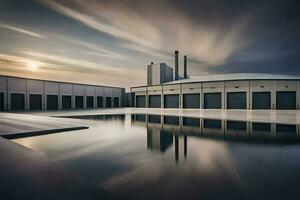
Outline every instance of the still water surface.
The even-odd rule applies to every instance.
[[[125,199],[282,199],[300,199],[300,144],[299,127],[291,125],[243,122],[162,116],[128,115],[111,115],[107,116],[96,116],[80,117],[89,125],[91,129],[18,139],[12,140],[36,151],[42,152],[52,160],[61,163],[67,168],[98,186],[104,188]]]

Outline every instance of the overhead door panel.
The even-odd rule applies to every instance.
[[[97,106],[98,108],[102,108],[103,106],[103,97],[102,96],[98,96],[97,99]]]
[[[11,95],[11,110],[16,111],[21,110],[25,110],[25,95],[23,94],[18,94],[14,93],[12,94]]]
[[[62,96],[62,109],[71,109],[71,96],[64,96],[66,95]]]
[[[204,96],[204,108],[207,109],[221,109],[222,107],[222,94],[220,93],[205,93]]]
[[[92,96],[87,96],[86,99],[86,107],[89,108],[93,108],[94,106],[94,97]]]
[[[252,109],[271,109],[271,93],[269,92],[253,92],[252,95]]]
[[[146,100],[144,95],[138,95],[140,96],[136,96],[136,107],[141,107],[141,108],[145,107],[145,100]]]
[[[47,110],[58,110],[58,96],[56,95],[47,95]]]
[[[276,109],[285,109],[287,110],[292,109],[296,109],[296,92],[285,91],[281,91],[276,93]]]
[[[197,109],[198,108],[199,110],[200,106],[200,94],[184,94],[183,97],[183,108],[193,108]]]
[[[112,101],[111,97],[106,97],[106,108],[111,108],[112,104],[112,102],[110,101]]]
[[[161,95],[150,95],[149,98],[149,107],[152,108],[161,108]]]
[[[228,92],[227,95],[227,109],[246,109],[247,107],[247,97],[246,92]]]
[[[114,107],[119,107],[119,97],[114,97]]]
[[[84,107],[84,105],[83,98],[84,100],[83,96],[75,96],[75,108],[80,109]]]
[[[179,95],[175,94],[170,94],[172,95],[164,95],[164,107],[167,108],[179,108]]]
[[[0,111],[4,111],[4,93],[0,93]]]
[[[42,95],[35,94],[31,94],[29,95],[30,105],[30,110],[42,110]]]

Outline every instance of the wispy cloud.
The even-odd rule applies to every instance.
[[[82,23],[91,28],[114,37],[121,40],[121,47],[126,48],[153,56],[166,59],[175,49],[179,49],[195,59],[200,61],[208,66],[215,66],[223,63],[246,44],[246,40],[243,40],[243,30],[248,21],[242,16],[231,24],[233,25],[221,29],[217,29],[213,26],[202,23],[196,23],[188,17],[183,14],[177,8],[173,8],[170,4],[168,7],[172,7],[165,12],[151,7],[138,10],[131,7],[132,5],[125,1],[116,1],[119,3],[105,3],[93,0],[88,2],[80,0],[72,1],[67,1],[60,3],[54,0],[41,0],[44,4],[62,14],[72,18]]]
[[[119,69],[114,67],[102,65],[103,64],[96,63],[80,60],[77,59],[64,56],[54,55],[36,52],[23,52],[25,55],[34,57],[39,59],[43,59],[47,61],[55,62],[56,63],[60,63],[67,66],[76,66],[82,68],[86,68],[102,70],[107,70],[112,71],[119,70]]]
[[[39,38],[45,38],[45,36],[38,33],[34,32],[30,30],[15,26],[6,24],[4,23],[0,23],[0,28],[2,28],[17,32],[23,34],[34,37]]]

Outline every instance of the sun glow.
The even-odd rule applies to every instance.
[[[39,63],[35,61],[31,61],[27,63],[27,65],[28,69],[32,71],[36,71],[39,67]]]

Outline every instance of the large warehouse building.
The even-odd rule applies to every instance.
[[[300,97],[300,77],[283,75],[265,74],[231,74],[213,75],[189,78],[187,75],[187,68],[186,55],[184,61],[184,75],[182,79],[178,74],[178,50],[175,53],[175,80],[171,81],[163,81],[158,84],[149,84],[152,82],[148,80],[148,85],[146,86],[135,87],[131,88],[132,100],[132,106],[136,107],[159,108],[194,109],[277,109],[288,110],[299,109]],[[152,64],[148,66],[148,73],[151,69]],[[146,76],[153,79],[153,74]]]
[[[119,107],[123,106],[123,100],[125,92],[125,88],[110,87],[106,86],[88,85],[80,84],[49,81],[29,79],[13,77],[0,76],[0,111],[44,110],[78,109],[106,108]]]

